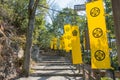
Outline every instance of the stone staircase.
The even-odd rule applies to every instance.
[[[72,65],[72,63],[65,57],[63,57],[55,55],[48,55],[44,54],[46,55],[41,55],[39,60],[36,65],[35,65],[31,67],[32,71],[31,75],[30,75],[29,79],[26,80],[83,80],[82,77],[82,72],[79,73],[79,69],[78,71],[74,65]],[[25,80],[22,78],[20,79],[18,80]]]
[[[60,76],[58,77],[63,77],[66,79],[63,79],[66,80],[68,80],[68,79],[67,79],[69,77],[69,79],[69,80],[72,80],[76,79],[74,78],[82,79],[82,74],[80,73],[79,72],[76,68],[77,67],[73,66],[71,62],[65,57],[63,57],[55,55],[41,55],[41,60],[39,61],[38,62],[35,66],[32,67],[33,72],[34,71],[31,75],[31,76],[38,77],[38,76],[41,77],[52,77],[52,78]],[[68,77],[66,78],[65,78],[65,77]]]

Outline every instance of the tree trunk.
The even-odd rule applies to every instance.
[[[29,76],[29,69],[30,69],[30,55],[31,55],[31,50],[32,50],[32,34],[34,29],[34,22],[35,22],[35,12],[36,12],[36,9],[39,2],[39,0],[36,0],[36,1],[35,0],[29,0],[28,15],[29,16],[28,28],[27,28],[27,35],[26,35],[26,49],[25,49],[25,55],[24,55],[24,66],[23,66],[23,71],[24,73],[23,73],[25,77],[28,77]],[[34,1],[35,1],[35,2]]]
[[[120,0],[110,0],[112,1],[112,5],[113,13],[115,28],[114,26],[116,38],[117,50],[118,58],[119,68],[120,70]]]
[[[1,0],[1,4],[5,3],[4,2],[4,0]]]

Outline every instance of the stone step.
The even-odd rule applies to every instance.
[[[44,75],[40,76],[35,76],[37,77],[31,76],[27,78],[23,77],[16,80],[83,80],[83,78],[78,76],[77,77],[71,76],[73,77],[69,76],[45,76],[47,75],[43,76]]]
[[[32,74],[29,75],[32,76],[36,77],[41,76],[45,76],[43,77],[48,76],[55,76],[53,77],[58,76],[63,76],[66,77],[64,76],[76,77],[82,77],[84,75],[80,74],[69,74],[65,73],[59,74],[51,74],[47,73],[49,74],[36,73],[32,73]]]
[[[54,69],[49,70],[51,69],[47,70],[48,69],[44,70],[46,69],[42,70],[34,70],[33,73],[37,73],[48,74],[66,74],[64,73],[69,74],[78,74],[79,72],[80,71],[73,69],[75,70],[63,70],[59,69],[55,70],[56,69],[52,70]]]
[[[42,61],[68,61],[70,60],[62,59],[45,59],[41,58]]]
[[[59,66],[57,65],[62,66],[67,65],[68,66],[72,66],[74,64],[68,63],[39,63],[36,65],[41,66]]]
[[[59,66],[55,65],[57,66],[35,66],[30,69],[65,69],[63,68],[68,69],[76,69],[76,67],[72,66],[62,65],[64,66]]]
[[[59,57],[53,56],[54,57],[45,56],[44,57],[40,57],[38,58],[47,59],[67,59],[63,57]]]
[[[57,59],[62,60],[66,60],[66,58],[65,57],[53,56],[41,56],[38,58],[47,59]]]
[[[57,60],[59,61],[55,60],[57,61],[39,61],[39,63],[72,63],[69,61],[61,61]]]
[[[48,71],[53,70],[57,70],[55,71],[59,70],[57,71],[62,70],[78,70],[76,68],[72,69],[74,68],[70,68],[58,69],[37,69],[33,68],[31,69],[35,71],[36,70],[46,71],[46,70]]]
[[[27,78],[23,77],[16,80],[83,80],[83,78],[78,76],[77,77],[71,76],[39,76],[33,77],[35,76],[31,76]]]

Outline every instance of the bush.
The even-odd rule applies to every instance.
[[[112,79],[108,77],[105,77],[101,78],[101,80],[112,80]]]

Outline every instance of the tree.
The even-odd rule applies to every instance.
[[[59,35],[63,34],[63,28],[65,24],[78,25],[76,26],[83,27],[81,24],[82,20],[82,19],[78,14],[77,16],[77,12],[74,12],[74,10],[69,8],[65,8],[57,14],[56,13],[56,17],[55,17],[52,22],[52,26],[51,31],[57,36],[61,36]]]
[[[4,2],[3,0],[0,4],[0,20],[2,20],[7,23],[11,22],[13,15],[13,9],[11,9],[11,6],[7,4],[9,3],[6,3],[9,1]]]
[[[28,12],[28,16],[29,18],[27,31],[26,42],[26,46],[24,60],[24,64],[23,68],[24,72],[23,70],[25,76],[28,77],[29,76],[30,62],[30,57],[32,46],[32,35],[34,28],[35,18],[35,14],[37,6],[38,6],[39,0],[29,0]]]
[[[17,30],[17,35],[25,35],[26,33],[26,31],[28,23],[28,13],[27,15],[28,11],[28,0],[10,0],[11,2],[11,4],[10,4],[12,7],[14,14],[13,13],[13,18],[11,23],[14,27],[15,25],[15,29]]]
[[[45,24],[46,22],[45,17],[48,10],[49,9],[46,9],[38,5],[38,6],[35,19],[35,26],[33,34],[33,44],[38,45],[40,45],[41,41],[40,42],[40,38],[43,39],[45,39],[40,36],[44,35],[45,30],[46,32]],[[41,5],[48,6],[46,3],[47,3],[46,0],[41,0],[40,3]]]
[[[115,26],[114,27],[116,37],[117,51],[118,57],[119,69],[120,71],[120,14],[119,16],[120,12],[120,8],[119,10],[120,6],[120,1],[118,0],[111,0],[112,4],[113,13],[114,21]]]

